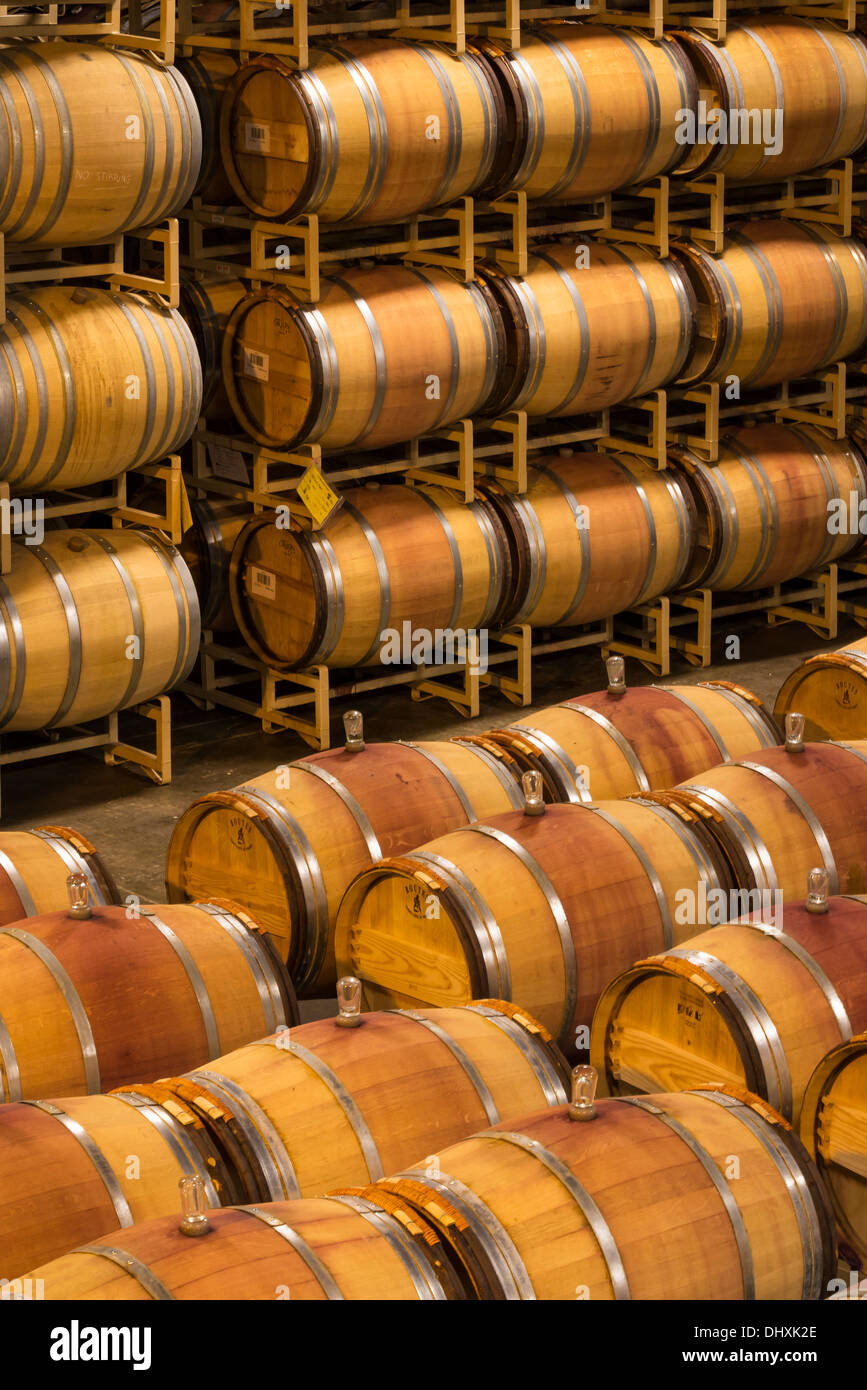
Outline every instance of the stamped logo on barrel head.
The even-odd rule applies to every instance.
[[[229,831],[231,842],[235,847],[243,852],[249,851],[252,847],[253,840],[251,824],[247,817],[239,815],[231,818],[229,822]]]
[[[846,679],[837,680],[834,687],[836,700],[839,706],[846,709],[857,709],[859,702],[859,691],[857,685]]]
[[[407,909],[410,914],[421,919],[437,920],[440,915],[438,898],[434,893],[426,892],[423,886],[409,882],[406,886],[407,904]]]

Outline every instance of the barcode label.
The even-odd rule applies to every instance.
[[[273,572],[267,571],[251,566],[249,573],[249,591],[259,597],[273,600],[276,596],[276,576]]]
[[[269,381],[269,355],[244,347],[244,375],[250,378],[261,381]]]
[[[267,153],[270,148],[270,126],[245,122],[245,149],[250,152],[261,153]]]

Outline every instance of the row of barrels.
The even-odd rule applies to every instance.
[[[493,481],[479,483],[476,501],[468,504],[444,488],[386,483],[347,488],[338,511],[316,532],[282,529],[267,512],[241,527],[240,509],[204,507],[189,542],[193,553],[210,552],[207,567],[196,561],[215,621],[238,628],[251,649],[273,668],[286,669],[322,664],[340,668],[409,661],[415,633],[480,633],[523,622],[537,628],[577,627],[614,615],[673,591],[703,587],[718,591],[752,590],[780,583],[859,550],[865,542],[857,527],[835,524],[838,509],[867,501],[867,465],[855,440],[833,439],[818,429],[767,424],[735,428],[722,439],[719,462],[711,466],[687,450],[675,449],[661,472],[635,455],[564,451],[533,456],[526,494],[515,495]],[[439,660],[428,655],[411,659],[435,666]]]
[[[818,430],[764,425],[735,431],[725,439],[716,467],[678,451],[661,473],[638,458],[589,453],[538,458],[529,473],[529,492],[517,497],[491,482],[469,506],[445,489],[388,484],[348,489],[339,510],[320,532],[282,530],[270,515],[251,519],[241,504],[198,501],[180,551],[148,531],[63,530],[47,532],[40,545],[15,544],[12,570],[0,583],[0,727],[15,730],[61,727],[142,702],[183,682],[196,659],[201,625],[223,630],[237,625],[249,646],[273,667],[289,669],[317,664],[347,667],[431,659],[412,655],[416,634],[483,634],[518,621],[537,627],[581,626],[682,588],[742,589],[778,583],[850,553],[863,543],[859,530],[831,525],[834,501],[867,500],[867,466],[855,441],[832,440]]]
[[[172,1267],[172,1255],[194,1248],[177,1238],[177,1187],[197,1179],[202,1207],[235,1208],[293,1226],[315,1198],[361,1185],[360,1198],[429,1221],[447,1250],[455,1240],[462,1277],[447,1297],[563,1298],[567,1278],[587,1285],[586,1297],[701,1298],[709,1280],[722,1277],[731,1298],[818,1298],[833,1270],[835,1239],[827,1200],[813,1165],[782,1116],[736,1086],[700,1083],[688,1094],[632,1098],[566,1108],[568,1069],[546,1030],[534,1018],[502,1001],[484,1000],[461,1007],[352,1015],[280,1030],[179,1077],[122,1087],[111,1094],[44,1099],[39,1095],[0,1106],[0,1263],[6,1279],[43,1278],[46,1297],[181,1297],[191,1252]],[[697,1161],[689,1191],[720,1194],[716,1234],[727,1256],[678,1276],[674,1272],[696,1239],[692,1203],[684,1201],[672,1232],[668,1170],[675,1167],[681,1196],[684,1130]],[[626,1233],[637,1212],[657,1207],[666,1210],[666,1261],[646,1261]],[[739,1220],[707,1156],[739,1152],[750,1180]],[[857,1043],[832,1060],[833,1098],[815,1081],[822,1104],[844,1107],[861,1054]],[[94,924],[74,923],[88,953],[105,963],[105,931],[119,929],[101,913]],[[245,1220],[234,1231],[237,1265],[268,1257]],[[734,1128],[694,1101],[697,1096],[722,1106],[753,1135],[733,1149]],[[210,1258],[226,1261],[222,1241],[215,1241],[203,1268],[192,1271],[198,1297],[217,1296],[206,1281]],[[776,1237],[771,1245],[756,1222],[746,1237],[741,1223],[759,1202]],[[553,1172],[567,1191],[553,1210],[537,1203]],[[228,1231],[237,1217],[211,1212],[194,1234]],[[353,1297],[339,1279],[319,1282],[311,1296]],[[39,922],[37,941],[57,944],[58,922]],[[368,1252],[350,1247],[344,1271],[366,1264]],[[606,1241],[594,1242],[607,1225],[599,1206],[616,1217]],[[628,1210],[612,1193],[629,1176]],[[838,1217],[849,1215],[846,1199],[833,1188]],[[261,1283],[247,1280],[245,1297],[261,1297]],[[551,1219],[557,1232],[558,1259],[551,1262]],[[172,997],[172,1018],[184,1018],[183,1001]],[[219,1297],[242,1296],[222,1280]],[[518,1150],[488,1147],[499,1136]],[[834,1162],[827,1144],[820,1155],[825,1168]],[[572,1118],[602,1120],[598,1131]],[[343,1246],[343,1233],[332,1232],[327,1243]],[[788,1258],[778,1259],[782,1227]],[[404,1297],[385,1284],[380,1297]],[[435,1140],[438,1152],[419,1162]]]
[[[389,222],[472,195],[493,198],[512,188],[545,203],[591,198],[669,173],[719,172],[741,183],[766,182],[832,163],[855,152],[867,136],[867,45],[859,35],[787,17],[765,16],[732,31],[722,47],[689,30],[656,42],[624,30],[571,22],[538,24],[515,51],[490,40],[470,44],[466,53],[392,39],[348,38],[312,50],[308,69],[300,71],[270,55],[239,65],[231,54],[207,51],[169,67],[132,52],[65,40],[6,44],[0,52],[0,228],[10,243],[46,247],[92,243],[157,222],[182,208],[195,190],[218,204],[239,199],[257,215],[274,221],[314,212],[325,221],[353,225]],[[747,128],[724,141],[697,130],[700,98],[711,113],[745,111]],[[774,112],[783,129],[751,129],[750,119],[763,111]]]
[[[858,150],[867,135],[867,45],[859,34],[842,34],[829,25],[764,14],[730,30],[724,45],[685,29],[656,42],[638,33],[579,21],[533,24],[516,51],[492,40],[470,41],[466,53],[453,56],[437,45],[357,37],[312,48],[308,70],[299,72],[270,55],[240,65],[230,55],[203,54],[180,65],[198,99],[212,155],[204,160],[200,192],[211,203],[239,200],[260,217],[278,220],[315,212],[324,222],[354,225],[385,223],[471,195],[489,200],[515,188],[541,204],[589,199],[667,174],[690,176],[723,171],[735,183],[763,183],[829,164]],[[724,139],[696,129],[700,99],[708,113],[748,112],[745,131]],[[773,130],[749,124],[762,111],[777,113]]]
[[[823,870],[812,882],[808,914],[831,910],[817,931],[816,918],[786,906],[785,934],[773,917],[763,922],[759,913],[740,926],[721,927],[715,932],[684,942],[679,926],[687,918],[676,918],[674,938],[680,947],[642,963],[624,976],[625,987],[614,984],[607,993],[618,1000],[613,1019],[602,1024],[603,1034],[615,1043],[602,1045],[606,1079],[632,1095],[636,1090],[654,1093],[661,1086],[701,1085],[708,1077],[728,1088],[746,1083],[795,1119],[810,1069],[841,1038],[845,1044],[822,1074],[841,1090],[832,1098],[819,1086],[822,1117],[815,1123],[820,1162],[831,1171],[834,1202],[846,1213],[850,1241],[860,1239],[863,1178],[856,1157],[852,1168],[852,1143],[857,1143],[859,1119],[857,1081],[848,1068],[859,1060],[857,1041],[848,1047],[853,1031],[864,1025],[867,974],[862,917],[865,901],[825,899],[825,884],[841,887],[840,871],[831,879],[827,851]],[[195,1017],[197,1025],[179,1032],[173,1057],[166,1059],[156,1046],[160,1060],[173,1060],[185,1048],[213,1057],[217,1040],[232,1041],[231,1026],[225,1024],[219,1007],[245,1010],[241,1030],[258,1031],[260,1019],[271,1027],[278,1017],[292,1018],[291,997],[279,989],[279,967],[276,960],[251,949],[250,919],[225,903],[179,910],[144,908],[131,913],[135,926],[128,928],[116,910],[102,909],[86,925],[59,916],[38,919],[3,932],[8,947],[3,973],[10,1003],[0,1011],[13,1026],[6,1029],[3,1057],[9,1078],[9,1059],[18,1068],[19,1094],[40,1093],[61,1075],[66,1083],[91,1091],[117,1074],[112,1072],[112,1054],[123,1054],[122,1068],[141,1065],[141,1059],[132,1060],[124,1032],[117,1031],[117,1019],[127,1017],[129,984],[115,983],[115,993],[106,1001],[93,982],[103,982],[108,955],[120,951],[162,975],[163,993],[172,1000],[173,1017]],[[229,1154],[235,1201],[261,1201],[303,1195],[311,1190],[298,1178],[310,1129],[301,1123],[297,1104],[306,1116],[310,1109],[309,1097],[300,1099],[286,1069],[301,1062],[323,1082],[334,1117],[338,1117],[345,1130],[343,1141],[334,1138],[328,1149],[347,1157],[347,1163],[364,1163],[367,1177],[381,1182],[387,1163],[377,1124],[371,1127],[371,1099],[365,1089],[360,1115],[356,1106],[346,1104],[361,1083],[342,1071],[343,1086],[329,1068],[336,1054],[324,1052],[330,1034],[333,1046],[336,1038],[356,1037],[339,1031],[331,1024],[310,1025],[312,1052],[294,1029],[271,1038],[267,1062],[256,1044],[242,1049],[236,1060],[225,1057],[184,1080],[158,1083],[156,1087],[136,1085],[126,1103],[148,1111],[147,1122],[164,1136],[161,1114],[150,1114],[155,1105],[185,1126],[193,1126],[192,1113],[208,1130],[209,1138],[223,1155]],[[863,864],[858,864],[859,844],[863,850],[863,826],[844,829],[834,822],[819,794],[821,780],[835,779],[847,806],[858,804],[858,768],[838,756],[842,751],[863,761],[864,750],[808,749],[805,755],[792,731],[790,752],[777,751],[801,769],[800,776],[782,777],[772,766],[773,755],[723,766],[687,789],[694,807],[702,796],[707,808],[727,805],[730,818],[738,814],[742,826],[749,826],[759,858],[775,855],[785,841],[809,856],[808,833],[794,834],[791,824],[793,806],[815,835],[811,851],[822,853],[822,846],[849,866],[844,888],[851,888],[853,875],[863,874]],[[518,935],[497,897],[491,897],[491,863],[485,865],[474,851],[474,859],[453,855],[457,835],[450,836],[453,861],[425,850],[405,858],[416,859],[426,872],[421,900],[416,890],[415,915],[425,917],[425,942],[430,945],[441,928],[444,906],[449,914],[449,931],[455,922],[456,897],[436,881],[450,875],[472,896],[472,906],[503,932],[496,960],[517,965],[514,984],[526,993],[529,975],[522,972]],[[576,935],[581,967],[594,966],[598,941],[575,914],[576,896],[567,897],[568,882],[563,870],[557,871],[549,848],[514,825],[514,817],[498,817],[482,832],[515,855],[522,869],[529,868],[537,885],[545,887],[547,908],[566,912],[559,921]],[[30,851],[49,860],[65,845],[64,865],[77,863],[89,871],[83,882],[109,883],[105,873],[95,876],[97,862],[89,846],[59,832],[34,837]],[[551,1072],[551,1058],[557,1056],[542,1022],[534,1022],[521,1010],[494,1004],[493,1012],[509,1013],[511,1020],[544,1044],[546,1068],[536,1058],[535,1079],[544,1074],[548,1090],[557,1091],[556,1077]],[[604,912],[611,879],[619,882],[623,860],[614,866],[584,833],[577,841],[588,848],[592,864],[599,865],[593,882],[585,889]],[[734,793],[732,782],[747,769],[774,783],[790,800],[766,805],[742,792],[737,805],[725,792]],[[82,1117],[66,1100],[46,1102],[36,1108],[76,1135],[92,1164],[102,1150],[91,1134],[89,1142],[82,1141]],[[403,992],[409,986],[417,992],[409,997],[392,993],[391,1004],[418,1021],[418,972],[396,982]],[[505,1119],[499,1100],[494,1100],[491,1088],[475,1086],[475,1103],[483,1107],[489,1121]],[[53,1059],[49,1051],[34,1072],[31,1052],[45,1048],[47,1016],[59,1035]],[[261,1010],[250,982],[257,970],[250,960],[256,954],[260,1000],[263,999],[262,980],[271,973],[270,1012]],[[137,1041],[154,1031],[155,1018],[139,1007],[132,1032]],[[531,876],[519,873],[508,881],[516,897],[531,916],[526,888]],[[374,1052],[381,1063],[382,1037],[367,1034],[373,1054],[355,1054],[363,1076]],[[548,970],[553,952],[539,935],[535,944],[542,975]],[[393,894],[380,902],[380,921],[403,911]],[[34,1201],[42,1213],[38,1222],[51,1226],[52,1201]],[[543,827],[528,786],[527,822]],[[648,947],[633,934],[625,946],[627,958]],[[220,1034],[208,1031],[202,992],[212,1011],[212,1027],[219,1017]],[[123,1154],[136,1153],[127,1135],[114,1133]],[[429,955],[423,967],[441,983],[443,973]],[[594,808],[550,807],[547,818],[558,812],[590,813]],[[122,1224],[129,1224],[133,1214],[115,1200],[115,1209]],[[641,843],[646,847],[645,866],[659,847],[646,836]],[[711,877],[698,883],[698,899],[703,891],[713,893],[716,882]],[[21,1134],[13,1141],[13,1160],[22,1161]],[[667,1003],[658,980],[673,980]],[[618,943],[609,957],[608,979],[616,966]],[[502,858],[495,867],[506,880],[510,869]],[[2,1114],[15,1118],[25,1106],[10,1106]],[[728,841],[719,828],[713,833],[721,850]],[[105,1164],[101,1165],[102,1183],[116,1199],[116,1188],[105,1182]],[[83,1069],[69,1062],[76,1045]],[[491,1005],[476,1006],[473,1011],[489,1017]],[[344,1173],[331,1181],[365,1181]],[[794,890],[786,878],[781,891],[790,898]],[[459,1063],[466,1075],[474,1076],[465,1058]],[[560,840],[575,827],[559,825]],[[396,1110],[391,1103],[384,1110],[389,1122]],[[140,971],[127,971],[127,980],[142,978]],[[154,942],[164,950],[164,959],[154,955]],[[208,933],[223,944],[214,952]],[[674,879],[660,886],[671,895]],[[768,825],[777,831],[776,841],[768,838]],[[30,1051],[30,1071],[20,1065]],[[655,1094],[650,1102],[654,1114],[660,1102]],[[681,988],[688,980],[696,999]],[[393,954],[389,966],[406,964]],[[394,879],[395,864],[382,866]],[[616,812],[617,803],[595,809]],[[594,1024],[594,1048],[602,1004]],[[195,1128],[185,1128],[189,1147]],[[26,989],[21,988],[21,970],[27,975]],[[322,1122],[312,1128],[321,1140]],[[95,1057],[103,1072],[92,1073]],[[421,1002],[429,1004],[422,981]],[[438,1037],[429,1017],[425,1027]],[[221,976],[228,976],[218,1000]],[[632,839],[632,848],[639,853],[639,841]],[[321,1168],[321,1158],[313,1163],[314,1172]],[[612,948],[612,941],[602,942],[603,950]],[[82,1013],[91,1029],[82,1029]],[[171,1145],[176,1163],[179,1145]],[[394,1162],[406,1162],[405,1150]],[[497,918],[485,914],[492,905]],[[441,911],[430,912],[432,900]],[[713,1024],[712,1007],[720,1014]],[[376,1017],[362,1020],[366,1028]],[[647,913],[638,925],[647,926]],[[95,1225],[83,1234],[96,1234]],[[818,826],[816,808],[823,814]],[[449,1193],[440,1185],[440,1197]]]
[[[223,278],[186,285],[181,314],[144,296],[91,287],[55,286],[10,294],[0,338],[0,478],[29,493],[104,480],[177,450],[189,439],[202,408],[222,410],[221,392],[245,431],[259,443],[280,449],[317,441],[332,451],[379,449],[470,416],[521,408],[534,418],[559,418],[600,410],[674,381],[738,381],[738,391],[798,378],[854,353],[867,339],[867,259],[860,241],[790,220],[745,223],[719,259],[686,244],[662,261],[645,249],[582,240],[538,246],[520,281],[490,268],[468,285],[441,270],[388,264],[350,269],[326,281],[321,303],[313,310],[276,285],[244,296],[241,282]]]
[[[489,268],[468,284],[442,270],[386,264],[346,269],[326,280],[320,304],[306,307],[277,285],[244,295],[237,280],[191,281],[184,292],[183,315],[143,296],[90,287],[37,288],[9,295],[6,323],[0,331],[0,477],[24,492],[99,481],[177,450],[191,436],[205,396],[210,409],[222,388],[239,423],[256,442],[279,450],[315,441],[332,451],[375,449],[416,437],[462,418],[521,408],[533,418],[562,418],[604,409],[672,382],[716,381],[758,388],[808,374],[854,353],[867,340],[867,257],[860,242],[804,222],[767,220],[744,224],[718,259],[685,244],[664,260],[645,249],[579,239],[537,246],[522,280]]]
[[[590,1123],[575,1123],[567,1105],[504,1122],[444,1148],[431,1160],[360,1187],[343,1186],[323,1197],[212,1208],[196,1183],[185,1211],[107,1232],[26,1273],[45,1299],[187,1300],[194,1299],[560,1300],[577,1298],[599,1300],[817,1300],[832,1287],[836,1251],[833,1215],[815,1165],[793,1130],[757,1097],[734,1089],[703,1086],[687,1093],[597,1102]],[[733,1152],[740,1157],[739,1181],[726,1176]]]
[[[867,257],[861,242],[812,223],[766,218],[732,226],[718,258],[695,246],[677,242],[665,259],[646,248],[576,236],[535,244],[522,279],[480,263],[475,280],[465,284],[441,269],[384,263],[348,268],[324,278],[316,308],[301,304],[284,288],[272,285],[241,298],[226,321],[222,347],[222,383],[235,418],[256,442],[278,450],[316,441],[331,452],[374,449],[416,437],[465,417],[523,409],[531,419],[568,417],[598,411],[672,383],[719,382],[735,400],[745,391],[808,375],[856,352],[867,338]]]

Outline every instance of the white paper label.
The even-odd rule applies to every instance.
[[[266,124],[259,123],[245,122],[245,151],[256,153],[267,153],[270,149],[270,127]]]
[[[276,576],[273,572],[267,571],[251,566],[249,573],[249,582],[250,592],[256,596],[273,600],[276,596]]]
[[[248,468],[241,453],[234,449],[225,446],[210,444],[209,448],[212,470],[215,476],[230,481],[249,484]]]
[[[244,375],[253,379],[265,382],[269,379],[269,355],[244,347]]]

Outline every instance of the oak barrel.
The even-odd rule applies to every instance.
[[[512,50],[502,43],[480,42],[480,49],[502,91],[507,120],[489,188],[496,194],[519,188],[536,202],[578,201],[644,182],[671,171],[688,152],[675,138],[680,114],[696,107],[697,87],[694,71],[679,43],[668,38],[654,42],[637,31],[577,23],[540,23],[522,35],[520,48]]]
[[[859,34],[844,32],[832,24],[814,22],[780,14],[753,15],[746,24],[729,25],[724,44],[716,44],[696,29],[676,33],[698,80],[699,98],[705,102],[710,130],[719,136],[720,126],[711,113],[724,112],[724,139],[696,141],[676,170],[676,175],[693,176],[724,172],[728,183],[768,183],[805,171],[818,170],[855,152],[867,136],[867,45]],[[731,112],[738,113],[736,127],[732,130]],[[762,115],[765,111],[773,119],[770,128]]]
[[[828,873],[828,890],[831,895],[867,892],[867,742],[800,744],[802,752],[788,752],[784,746],[717,766],[668,792],[645,793],[647,797],[700,816],[730,864],[738,888],[783,894],[784,901],[801,899],[808,872],[817,865]]]
[[[213,1204],[241,1199],[230,1173],[197,1116],[177,1099],[165,1110],[134,1090],[119,1096],[98,1095],[6,1104],[0,1107],[0,1268],[3,1279],[15,1279],[37,1264],[49,1261],[119,1225],[126,1226],[179,1210],[178,1184],[181,1177],[199,1175]]]
[[[671,786],[725,760],[746,756],[779,743],[779,733],[757,696],[730,682],[715,681],[689,685],[634,687],[588,693],[529,714],[512,725],[461,738],[510,754],[522,772],[534,769],[543,775],[547,800],[577,802],[613,799]]]
[[[223,350],[223,376],[232,409],[243,428],[260,444],[279,449],[315,442],[332,451],[353,447],[367,450],[407,440],[482,410],[494,390],[504,353],[502,322],[484,287],[476,281],[465,285],[441,269],[382,264],[322,278],[322,294],[315,308],[301,305],[279,286],[252,293],[237,306],[226,327]]]
[[[159,461],[188,441],[199,415],[202,391],[201,365],[193,338],[181,315],[150,297],[91,287],[57,286],[16,292],[7,298],[7,318],[0,328],[0,479],[29,494],[111,479],[132,466]]]
[[[248,504],[214,496],[188,499],[193,523],[183,535],[179,549],[189,569],[199,599],[202,628],[219,632],[234,630],[236,626],[229,593],[229,576],[232,551],[240,533],[249,522],[251,513]]]
[[[562,416],[596,411],[659,387],[679,376],[690,354],[695,328],[696,299],[687,274],[674,259],[660,259],[644,247],[609,244],[580,236],[533,248],[525,278],[516,279],[487,266],[481,268],[500,307],[506,325],[508,353],[488,406],[498,411],[522,408],[532,417]]]
[[[808,1085],[801,1112],[801,1137],[816,1162],[830,1196],[842,1241],[854,1251],[863,1270],[867,1268],[867,1032],[862,1032],[832,1050],[818,1064]]]
[[[455,661],[465,655],[457,635],[462,634],[469,655],[469,635],[492,626],[509,601],[510,559],[505,529],[498,513],[484,497],[465,505],[458,494],[445,488],[374,484],[343,491],[341,506],[319,531],[283,529],[272,514],[252,518],[235,543],[230,562],[229,591],[236,623],[252,650],[271,666],[284,669],[322,665],[342,667],[415,663],[434,666]],[[438,633],[442,650],[437,656],[433,647]]]
[[[526,493],[514,494],[495,482],[480,486],[502,520],[508,540],[512,580],[507,606],[507,620],[545,627],[578,626],[622,611],[677,587],[685,574],[696,539],[696,511],[688,488],[669,470],[659,470],[635,456],[580,452],[569,456],[533,455]]]
[[[493,1128],[436,1154],[436,1165],[418,1166],[365,1190],[373,1200],[380,1191],[391,1192],[432,1223],[463,1265],[478,1298],[504,1300],[815,1300],[821,1298],[835,1267],[833,1217],[813,1162],[789,1125],[763,1101],[745,1091],[708,1085],[685,1093],[597,1101],[593,1120],[571,1123],[567,1106]]]
[[[220,206],[235,203],[236,199],[222,160],[219,139],[220,107],[225,92],[238,69],[239,59],[234,53],[217,49],[193,48],[189,55],[177,59],[177,68],[187,82],[198,110],[202,133],[202,155],[199,176],[193,193],[206,204]]]
[[[48,913],[0,929],[0,1099],[17,1101],[59,1094],[65,1096],[91,1094],[199,1064],[276,1027],[297,1022],[297,1008],[289,977],[258,924],[230,903],[209,901],[198,904],[95,906],[89,919],[76,919],[69,911]]]
[[[103,531],[64,530],[47,533],[41,545],[13,544],[12,569],[0,582],[0,727],[10,730],[31,730],[79,723],[137,704],[174,687],[189,674],[198,653],[200,626],[198,601],[188,568],[179,553],[155,533],[126,528]]]
[[[220,142],[226,174],[238,197],[260,217],[278,220],[316,212],[323,222],[359,225],[389,223],[430,208],[444,207],[473,192],[487,179],[502,138],[503,104],[486,68],[473,51],[454,53],[434,43],[410,43],[397,39],[355,37],[311,48],[306,70],[293,69],[279,58],[261,54],[240,67],[222,104]]]
[[[119,902],[117,887],[95,847],[79,832],[65,827],[44,826],[28,831],[0,831],[0,927],[67,906],[69,899],[66,879],[70,873],[83,874],[87,879],[92,903],[102,906]]]
[[[209,1232],[193,1241],[179,1231],[179,1215],[144,1222],[128,1231],[119,1230],[31,1271],[27,1277],[41,1281],[45,1300],[166,1301],[339,1300],[366,1301],[439,1301],[464,1297],[457,1276],[439,1238],[424,1217],[406,1218],[400,1203],[384,1192],[381,1196],[341,1195],[253,1206],[233,1206],[208,1212]]]
[[[153,226],[179,210],[189,200],[199,175],[203,136],[196,105],[187,82],[176,68],[155,63],[134,52],[88,43],[53,40],[0,47],[0,229],[9,243],[36,246],[93,245],[135,228]]]
[[[566,1053],[587,1048],[592,1013],[602,988],[643,949],[660,949],[690,934],[674,920],[676,897],[684,888],[729,887],[725,866],[697,817],[685,819],[661,806],[628,800],[588,806],[553,805],[537,816],[513,811],[457,830],[401,856],[387,858],[357,876],[347,890],[338,913],[335,944],[339,972],[360,978],[367,1008],[456,1006],[482,994],[518,1001],[552,1033]]]
[[[867,501],[867,462],[852,440],[834,439],[820,429],[767,424],[739,427],[720,440],[719,458],[712,466],[687,451],[673,451],[669,458],[693,496],[699,518],[696,540],[684,585],[724,591],[758,588],[786,581],[841,558],[864,543],[861,534],[831,527],[831,516],[842,499],[848,510],[852,493],[858,505]]]
[[[686,385],[700,380],[737,384],[739,390],[766,386],[811,374],[853,353],[867,338],[867,256],[861,242],[815,224],[769,219],[743,223],[728,230],[722,255],[714,256],[697,246],[681,243],[672,248],[672,257],[688,276],[698,305],[694,342],[680,379]]]
[[[165,1080],[145,1089],[155,1102],[169,1106],[175,1097],[198,1116],[244,1187],[244,1200],[259,1201],[320,1195],[338,1186],[370,1182],[446,1143],[456,1142],[480,1128],[566,1100],[570,1071],[548,1032],[530,1016],[502,1001],[486,1000],[462,1008],[364,1013],[357,1028],[340,1027],[334,1018],[305,1024],[259,1040],[182,1077]]]
[[[861,638],[833,652],[822,652],[808,659],[787,678],[777,696],[774,714],[780,721],[791,711],[796,710],[805,716],[805,736],[811,739],[826,740],[867,739],[867,638]]]
[[[767,1100],[789,1120],[798,1121],[805,1090],[813,1069],[827,1052],[867,1026],[867,898],[831,897],[825,913],[812,913],[796,902],[756,903],[749,918],[719,926],[712,910],[704,918],[712,930],[700,932],[672,950],[642,960],[611,982],[597,1005],[591,1037],[591,1058],[614,1095],[684,1089],[706,1080],[744,1085]]]
[[[177,821],[167,855],[166,886],[170,902],[216,894],[242,903],[269,932],[300,994],[320,993],[335,981],[333,930],[338,905],[353,876],[386,854],[399,853],[469,821],[489,817],[521,803],[517,784],[506,768],[483,750],[447,741],[440,742],[368,744],[360,753],[335,748],[277,768],[229,791],[212,792],[194,802]]]
[[[179,308],[191,331],[201,364],[203,385],[202,389],[201,414],[220,421],[232,421],[232,411],[222,381],[221,367],[223,334],[230,315],[248,291],[246,284],[236,277],[218,274],[206,274],[193,279],[186,279],[181,282]]]

